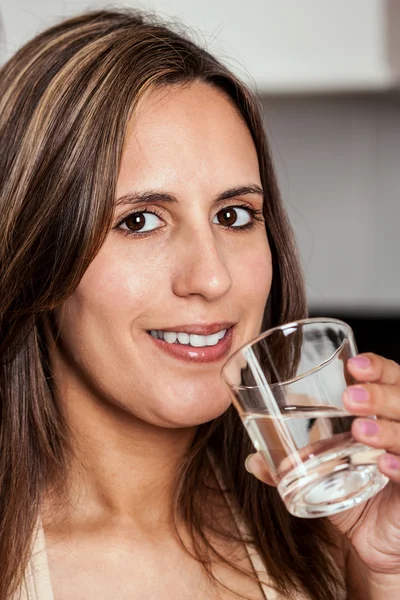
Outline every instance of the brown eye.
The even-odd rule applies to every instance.
[[[232,226],[236,222],[237,218],[236,210],[233,208],[227,208],[222,210],[217,213],[218,220],[220,224],[227,227]]]
[[[213,223],[221,225],[224,227],[240,228],[245,226],[251,223],[251,216],[250,209],[239,207],[226,207],[218,212],[213,219]]]
[[[162,224],[161,220],[156,214],[146,211],[136,212],[129,215],[120,223],[119,228],[123,230],[128,233],[140,233],[149,232],[159,228]]]
[[[137,213],[135,214],[130,215],[125,219],[125,223],[127,227],[130,231],[139,231],[144,227],[146,223],[146,219],[143,213]]]

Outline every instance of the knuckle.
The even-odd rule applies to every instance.
[[[386,384],[387,383],[391,384],[395,384],[399,381],[400,377],[400,367],[394,360],[387,358],[371,353],[369,353],[369,357],[375,374],[372,381],[384,380]]]
[[[400,368],[397,362],[392,359],[385,359],[389,362],[387,364],[389,368],[394,372],[392,373],[397,373],[397,375],[399,374],[400,370]]]
[[[387,446],[389,451],[397,453],[400,451],[400,429],[399,424],[392,422],[387,422],[381,433],[381,437],[383,440],[387,440]]]
[[[381,375],[386,377],[385,378],[388,383],[396,384],[398,382],[400,375],[400,368],[398,364],[394,360],[386,358],[381,358]]]
[[[369,393],[370,400],[369,405],[374,409],[378,409],[384,399],[385,393],[383,388],[380,384],[372,383],[367,386]]]

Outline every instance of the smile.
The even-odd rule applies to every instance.
[[[149,332],[152,337],[162,340],[170,344],[179,344],[197,348],[213,346],[217,345],[221,339],[225,337],[227,329],[223,329],[211,335],[201,335],[192,333],[168,331],[156,330],[152,330]]]

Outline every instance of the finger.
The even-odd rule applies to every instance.
[[[393,481],[400,484],[400,457],[389,453],[385,453],[379,457],[378,464],[379,470]]]
[[[250,454],[247,458],[245,462],[245,467],[247,471],[253,475],[262,482],[272,486],[276,486],[274,479],[270,470],[267,465],[265,460],[260,452],[254,454]]]
[[[400,385],[400,366],[394,361],[372,353],[366,353],[350,358],[347,362],[347,367],[349,372],[356,380],[361,381],[378,382],[390,385]]]
[[[355,419],[352,425],[351,431],[355,440],[362,443],[375,448],[383,449],[391,453],[400,454],[400,423],[383,419]]]
[[[374,415],[395,420],[400,421],[400,386],[371,383],[372,384],[359,385],[351,386],[346,389],[343,395],[343,402],[346,408],[349,412],[358,416],[367,416]]]

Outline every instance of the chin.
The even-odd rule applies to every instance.
[[[176,395],[166,407],[165,404],[162,411],[164,419],[168,421],[170,427],[194,427],[213,420],[221,416],[228,409],[231,404],[231,398],[228,391],[221,392],[221,388],[219,388],[217,393],[213,394],[209,393],[205,394],[203,389],[203,393],[184,397],[186,401],[177,403]]]

